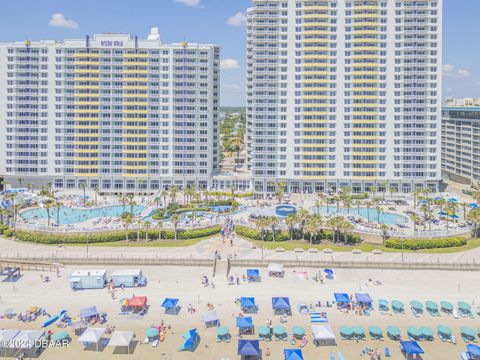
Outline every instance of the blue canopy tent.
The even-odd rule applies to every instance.
[[[196,346],[198,343],[199,338],[196,327],[184,333],[182,336],[184,338],[184,342],[182,346],[178,349],[178,351],[182,351],[187,350],[194,351]]]
[[[238,353],[242,358],[247,357],[252,358],[260,357],[261,352],[260,351],[259,344],[259,340],[251,340],[239,339],[238,344]]]
[[[251,297],[241,297],[240,300],[240,306],[243,311],[251,313],[256,313],[257,310],[257,306],[255,302],[255,298]]]
[[[474,344],[468,344],[466,348],[468,354],[472,359],[480,359],[480,347]]]
[[[280,313],[291,314],[291,308],[290,304],[289,299],[288,297],[273,297],[272,300],[272,307],[275,313]]]
[[[239,332],[242,333],[248,332],[249,333],[253,333],[253,321],[252,317],[237,317],[236,320],[236,325],[239,329]]]
[[[284,354],[285,360],[301,360],[305,359],[303,357],[302,350],[300,349],[284,349]]]
[[[348,294],[344,293],[334,293],[334,295],[335,301],[338,307],[346,307],[349,305],[350,301]]]
[[[247,269],[247,278],[248,282],[260,282],[261,278],[260,279],[260,274],[259,269]]]
[[[373,301],[368,293],[356,293],[355,296],[355,298],[358,304],[365,305],[371,308]]]
[[[475,209],[475,208],[479,208],[479,205],[475,203],[471,203],[470,205],[469,203],[470,208]]]
[[[408,360],[410,355],[417,355],[425,353],[416,341],[400,341],[400,350],[407,355]]]
[[[178,304],[179,300],[180,299],[174,298],[165,298],[161,306],[164,308],[165,308],[165,313],[169,313],[178,314],[179,308]]]
[[[88,319],[98,315],[98,312],[96,306],[92,306],[92,307],[85,308],[80,311],[80,318],[83,319]]]

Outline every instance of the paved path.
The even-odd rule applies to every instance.
[[[223,243],[220,237],[214,237],[188,247],[171,248],[157,247],[112,247],[88,246],[88,258],[132,258],[187,259],[212,259],[216,249],[224,258],[231,256],[241,260],[259,260],[263,256],[260,248],[253,248],[250,242],[239,239],[235,240],[233,246],[228,243]],[[7,258],[52,258],[52,262],[56,258],[83,258],[87,256],[87,246],[60,246],[20,243],[0,238],[0,257]],[[264,249],[264,259],[270,261],[295,260],[322,261],[358,261],[363,262],[368,261],[375,262],[402,263],[402,253],[392,253],[374,254],[370,253],[354,254],[350,252],[334,252],[330,254],[320,252],[316,253],[287,251],[282,253]],[[403,262],[442,263],[480,263],[480,247],[466,252],[442,254],[414,253],[404,253]]]

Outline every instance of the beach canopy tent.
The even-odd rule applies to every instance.
[[[144,307],[147,303],[147,297],[145,296],[134,296],[130,299],[128,299],[128,306],[131,307]]]
[[[219,326],[220,322],[219,323],[219,318],[215,311],[211,311],[204,313],[202,316],[202,321],[204,322],[205,326],[206,327],[215,326]]]
[[[259,357],[260,355],[259,340],[251,340],[239,339],[238,344],[238,355],[252,357]]]
[[[248,281],[260,281],[260,273],[259,269],[247,269],[246,274],[247,272],[247,277]]]
[[[178,309],[179,298],[165,298],[161,306],[164,308],[165,308],[165,312],[171,312],[176,313]]]
[[[282,264],[273,263],[268,265],[268,270],[269,276],[282,276],[284,275],[284,271],[283,266]]]
[[[301,360],[305,359],[303,357],[302,350],[300,349],[284,349],[284,356],[285,360]]]
[[[470,208],[474,209],[479,208],[479,205],[475,203],[471,203],[470,205],[469,203]]]
[[[21,330],[13,329],[6,329],[4,330],[0,330],[0,347],[4,348],[5,347],[4,345],[8,344],[17,336],[20,331]]]
[[[229,331],[228,327],[224,326],[220,326],[219,328],[218,326],[216,333],[217,331],[217,336],[218,338],[222,338],[227,337],[228,334],[229,336]]]
[[[240,306],[242,309],[249,310],[249,311],[256,310],[257,307],[255,302],[255,298],[251,297],[241,297],[240,300]]]
[[[480,358],[480,347],[474,344],[468,344],[466,348],[468,354],[475,359]]]
[[[319,345],[336,345],[336,338],[334,332],[330,326],[326,325],[312,325],[312,332],[314,340],[314,344],[318,346]]]
[[[67,331],[63,330],[56,333],[52,336],[52,339],[55,341],[62,341],[68,338],[69,338],[69,333]]]
[[[14,349],[31,349],[35,347],[35,343],[43,336],[45,332],[41,330],[21,330],[10,343],[8,347]]]
[[[252,317],[237,317],[236,320],[236,326],[241,329],[248,329],[253,328],[253,321]]]
[[[70,327],[70,328],[75,331],[81,329],[83,329],[87,327],[85,323],[82,321],[76,321],[75,323],[74,321]]]
[[[97,352],[98,350],[98,345],[100,341],[106,330],[105,328],[96,328],[90,327],[85,330],[85,331],[78,339],[78,341],[85,343],[91,343],[96,344],[97,348]]]
[[[369,294],[365,293],[356,293],[355,296],[357,303],[364,305],[372,305],[373,302]]]
[[[188,350],[192,350],[197,342],[199,338],[198,335],[197,330],[198,329],[194,328],[184,333],[182,336],[184,338],[184,342],[182,346],[178,349],[179,351]]]
[[[423,354],[424,352],[417,342],[415,341],[400,341],[400,348],[403,353],[410,355],[416,355]]]
[[[134,333],[131,331],[114,331],[108,343],[109,346],[120,347],[127,347],[127,351],[129,354],[129,351],[130,345],[134,337]]]
[[[92,307],[85,308],[80,311],[80,318],[84,319],[87,318],[93,317],[98,315],[98,312],[96,306],[92,306]]]
[[[288,297],[272,297],[272,307],[274,311],[289,312],[291,311],[290,302]]]
[[[337,304],[340,303],[349,303],[350,301],[349,295],[345,293],[334,293],[334,297]]]

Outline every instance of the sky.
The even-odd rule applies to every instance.
[[[212,43],[222,47],[221,95],[221,105],[226,106],[245,106],[246,66],[246,40],[245,11],[251,4],[251,0],[1,0],[2,8],[0,15],[0,42],[49,39],[60,40],[67,38],[82,38],[89,34],[108,32],[127,32],[143,38],[147,36],[151,27],[158,26],[163,42],[186,42]],[[443,97],[480,97],[480,22],[478,16],[480,12],[480,0],[444,0],[444,15],[443,62],[444,76]]]

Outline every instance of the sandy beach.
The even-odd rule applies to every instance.
[[[370,325],[380,326],[385,331],[386,326],[393,325],[400,327],[404,338],[408,326],[428,326],[436,330],[437,324],[449,325],[457,339],[457,345],[441,342],[436,335],[434,342],[420,342],[425,352],[424,359],[443,360],[457,359],[466,346],[460,337],[459,327],[467,326],[477,329],[480,325],[478,315],[475,319],[463,318],[457,319],[445,314],[440,317],[433,317],[426,313],[416,319],[408,308],[408,303],[414,299],[424,302],[428,300],[456,302],[462,300],[472,305],[474,311],[480,300],[477,272],[466,272],[361,270],[336,270],[334,279],[321,284],[309,278],[314,275],[314,269],[287,269],[284,279],[266,277],[266,269],[260,269],[263,280],[259,283],[242,282],[238,285],[228,285],[225,275],[221,274],[212,279],[216,288],[204,287],[201,283],[201,276],[205,275],[211,278],[212,268],[176,267],[140,267],[148,279],[148,285],[144,288],[117,290],[114,300],[106,289],[73,291],[69,288],[69,274],[76,269],[84,269],[93,267],[67,267],[62,269],[58,279],[54,274],[27,272],[15,283],[1,282],[0,287],[1,300],[0,311],[3,315],[8,308],[13,308],[16,313],[23,312],[31,306],[39,306],[54,314],[65,308],[72,317],[78,317],[81,308],[96,305],[99,311],[108,312],[108,323],[120,330],[133,330],[139,342],[132,348],[134,354],[126,355],[126,349],[107,347],[98,352],[94,349],[84,351],[81,344],[73,333],[71,345],[66,348],[48,348],[40,355],[40,359],[86,359],[125,358],[140,359],[147,358],[170,359],[238,359],[237,350],[238,331],[235,326],[235,318],[241,310],[234,300],[246,295],[255,297],[259,307],[259,314],[253,315],[254,323],[257,328],[271,319],[274,325],[279,324],[279,316],[274,316],[270,300],[274,296],[289,296],[293,314],[285,325],[289,333],[294,325],[305,327],[309,344],[303,349],[304,359],[328,359],[330,352],[342,352],[345,359],[368,359],[360,352],[366,347],[383,349],[387,346],[392,350],[392,359],[404,359],[399,350],[398,343],[390,340],[376,341],[367,341],[341,341],[338,330],[340,326],[362,325],[367,332]],[[299,303],[310,304],[332,302],[334,292],[368,292],[374,300],[375,309],[370,316],[361,316],[350,313],[342,313],[335,307],[320,309],[328,313],[329,323],[337,337],[337,347],[315,347],[312,343],[310,316],[299,314],[297,307]],[[230,343],[217,343],[215,328],[205,329],[200,316],[207,311],[207,303],[213,304],[222,324],[229,327],[232,338]],[[130,315],[119,315],[119,299],[134,296],[148,296],[149,312],[142,318]],[[168,331],[166,339],[155,348],[148,344],[142,344],[146,329],[153,324],[158,325],[162,320],[173,327]],[[201,340],[195,352],[176,352],[182,341],[181,334],[193,327],[198,328]],[[403,301],[406,306],[406,314],[382,315],[377,308],[379,298]],[[294,347],[287,341],[261,342],[261,348],[264,352],[268,346],[271,352],[270,359],[283,359],[283,349]],[[0,328],[38,329],[46,318],[41,316],[36,322],[22,323],[15,319],[0,319]],[[166,315],[160,305],[165,297],[178,297],[182,308],[179,315]],[[309,279],[301,279],[294,271],[308,271]],[[241,277],[245,269],[233,268],[230,274]],[[42,283],[39,278],[43,274],[53,278],[47,283]],[[196,314],[190,314],[186,311],[189,303],[196,308]],[[54,325],[48,328],[55,332],[61,330]],[[120,267],[103,267],[110,272]],[[247,339],[258,336],[242,336]],[[382,285],[373,285],[378,280]]]

